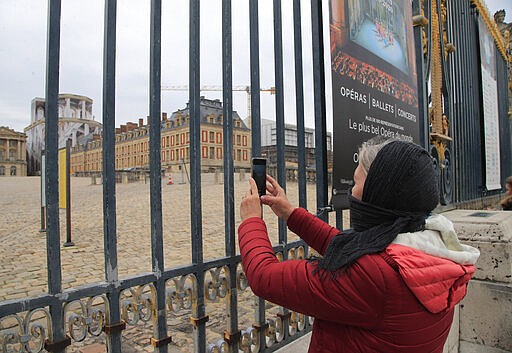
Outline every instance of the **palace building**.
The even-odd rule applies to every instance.
[[[23,133],[17,132],[4,126],[0,126],[0,176],[27,176],[26,148],[26,135]]]
[[[275,166],[277,163],[277,126],[275,120],[261,119],[261,150],[263,155],[268,159],[268,166]],[[298,156],[298,129],[296,125],[284,123],[284,141],[285,149],[284,158],[287,166],[297,166]],[[304,132],[304,144],[306,155],[305,165],[307,169],[316,169],[315,130],[311,128],[305,127]],[[330,132],[326,132],[326,145],[328,164],[328,170],[332,170],[332,136]]]
[[[161,134],[161,161],[162,169],[170,173],[180,171],[184,168],[189,168],[190,158],[190,125],[189,104],[186,108],[176,111],[169,117],[163,112],[160,124]],[[145,125],[142,117],[137,123],[129,122],[116,128],[115,147],[115,171],[134,171],[149,170],[149,132],[150,126],[148,117]],[[201,135],[201,171],[212,171],[223,168],[223,108],[219,99],[211,100],[201,97],[200,103]],[[71,151],[71,173],[81,175],[94,174],[102,171],[102,142],[101,135],[94,135],[88,139],[82,139]],[[234,169],[250,169],[251,132],[235,110],[233,116],[233,135],[232,139],[234,156]]]
[[[59,120],[58,139],[59,148],[65,148],[67,140],[71,140],[72,147],[76,145],[78,140],[83,137],[90,138],[94,135],[100,135],[102,128],[102,124],[94,120],[92,109],[93,100],[87,97],[73,94],[59,94],[58,99],[58,116]],[[31,105],[31,123],[23,130],[27,136],[27,153],[28,175],[39,175],[41,168],[42,152],[44,151],[45,141],[45,100],[42,98],[33,98]]]

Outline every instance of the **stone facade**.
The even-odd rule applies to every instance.
[[[268,166],[277,166],[277,127],[275,121],[267,119],[261,119],[261,149],[262,155],[268,159]],[[287,166],[297,166],[298,156],[298,129],[296,125],[290,124],[284,124],[284,139],[285,151],[284,156]],[[305,127],[304,132],[304,138],[306,157],[306,168],[316,169],[315,138],[315,129]],[[326,132],[326,138],[328,166],[328,170],[332,171],[333,160],[332,139],[331,132]]]
[[[493,211],[453,210],[443,214],[454,222],[456,232],[461,240],[465,243],[478,248],[481,254],[476,266],[477,270],[468,287],[468,294],[460,304],[459,321],[455,323],[460,327],[452,334],[459,335],[459,353],[482,353],[486,352],[501,353],[512,352],[512,213],[508,211]]]
[[[162,113],[160,125],[161,133],[161,161],[162,169],[169,173],[175,173],[190,169],[190,123],[188,103],[186,108],[175,112],[168,118],[167,113]],[[115,170],[120,171],[140,171],[149,170],[149,133],[150,127],[149,117],[144,125],[144,119],[139,119],[138,123],[129,122],[116,129],[115,156]],[[215,171],[223,168],[223,112],[222,103],[218,100],[211,100],[201,97],[200,106],[201,121],[200,126],[201,130],[200,135],[201,148],[200,153],[202,171]],[[90,140],[86,140],[73,148],[71,155],[71,172],[80,175],[98,173],[102,171],[102,143],[101,136],[95,134]],[[251,145],[251,132],[236,112],[233,112],[233,155],[235,169],[250,169]]]
[[[27,176],[26,147],[26,140],[27,136],[23,133],[14,131],[13,129],[9,129],[8,127],[0,126],[0,177],[7,176]]]

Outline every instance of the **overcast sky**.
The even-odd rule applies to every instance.
[[[44,97],[46,23],[47,1],[25,0],[0,0],[0,125],[6,125],[20,132],[30,123],[30,102],[35,97]],[[60,93],[71,93],[87,96],[93,99],[93,112],[95,119],[101,122],[102,103],[103,18],[104,0],[62,0],[61,24]],[[149,115],[149,39],[150,1],[132,0],[118,1],[116,84],[116,126]],[[188,85],[188,1],[163,1],[162,36],[162,86]],[[201,1],[201,85],[222,86],[221,0]],[[246,86],[250,84],[249,31],[249,16],[248,1],[233,1],[233,85]],[[260,85],[262,89],[274,86],[274,73],[272,0],[260,0]],[[293,52],[293,30],[285,30],[283,34],[283,52],[289,63],[284,68],[285,85],[290,88],[285,90],[285,108],[286,121],[295,121],[294,80]],[[302,7],[304,48],[305,93],[308,98],[312,98],[310,9],[305,0]],[[188,100],[188,91],[162,91],[162,111],[170,113],[185,107]],[[274,96],[266,92],[261,92],[261,110],[263,118],[273,118],[275,114]],[[247,117],[247,94],[242,91],[233,93],[234,107],[242,118]],[[284,28],[292,28],[292,0],[284,0],[282,14]],[[307,126],[314,126],[312,103],[307,104]],[[222,91],[201,93],[208,98],[222,98]]]
[[[47,0],[0,0],[0,126],[7,126],[21,132],[30,122],[30,103],[34,97],[44,97]],[[60,78],[60,93],[69,93],[87,96],[93,100],[93,113],[97,121],[101,122],[102,104],[102,77],[104,0],[62,0]],[[116,84],[116,126],[149,115],[149,35],[150,1],[134,0],[118,1]],[[188,1],[163,1],[162,36],[162,86],[188,85]],[[221,49],[221,0],[201,1],[201,84],[222,86]],[[232,1],[233,20],[233,85],[250,85],[249,56],[249,18],[248,1]],[[292,8],[292,0],[282,0],[284,67],[285,93],[285,121],[295,124],[295,119]],[[272,0],[259,0],[260,52],[261,88],[269,88],[274,85],[274,76]],[[314,127],[313,102],[310,15],[310,1],[302,1],[306,126]],[[188,91],[162,91],[162,111],[170,113],[185,106],[188,100]],[[275,118],[274,96],[262,91],[261,96],[261,118]],[[512,22],[512,0],[486,0],[491,14],[504,7],[507,12],[506,22]],[[243,119],[247,116],[247,94],[243,92],[233,92],[234,108]],[[222,92],[202,92],[208,98],[222,98]],[[332,127],[330,109],[328,109],[328,130]],[[330,81],[328,69],[326,80]]]

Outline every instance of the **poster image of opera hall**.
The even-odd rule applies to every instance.
[[[410,2],[405,0],[331,0],[331,55],[333,76],[359,81],[362,85],[391,96],[411,106],[417,106],[416,87],[416,79],[412,25],[412,13]]]

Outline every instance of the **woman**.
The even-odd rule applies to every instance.
[[[239,227],[239,242],[244,269],[253,292],[260,297],[293,310],[315,317],[309,352],[415,352],[442,352],[452,322],[454,307],[465,296],[467,284],[475,270],[474,265],[479,255],[477,249],[459,243],[451,222],[443,216],[430,214],[437,204],[439,196],[437,175],[428,152],[415,144],[395,141],[380,143],[364,143],[360,150],[360,162],[354,174],[354,185],[349,198],[352,230],[342,233],[300,208],[294,208],[287,199],[284,191],[274,179],[267,175],[267,194],[259,198],[254,180],[250,180],[251,187],[241,203],[240,211],[242,222]],[[261,204],[270,206],[274,213],[286,222],[289,229],[298,235],[310,246],[323,255],[322,259],[278,261],[274,254],[261,213]]]

